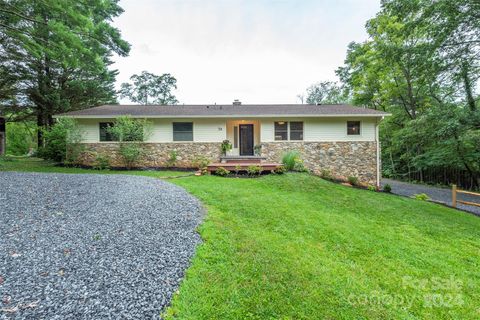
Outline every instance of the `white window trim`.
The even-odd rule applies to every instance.
[[[362,137],[363,139],[363,121],[361,120],[354,119],[350,119],[345,122],[345,136],[348,137]],[[360,122],[360,134],[356,135],[349,135],[348,132],[348,122],[353,122],[351,121],[356,121]]]
[[[305,141],[305,121],[299,120],[292,120],[288,121],[282,120],[274,120],[273,125],[273,141],[276,142],[301,142]],[[290,123],[293,122],[301,122],[303,125],[303,129],[302,131],[303,135],[303,139],[299,140],[291,140],[290,135],[291,132],[290,127]],[[276,140],[275,137],[275,123],[277,123],[278,122],[283,122],[287,123],[287,139],[285,140]]]

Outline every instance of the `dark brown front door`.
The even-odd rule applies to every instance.
[[[239,135],[240,155],[243,156],[249,156],[254,154],[254,145],[253,128],[253,124],[243,124],[239,125]]]

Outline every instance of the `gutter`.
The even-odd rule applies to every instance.
[[[316,115],[294,114],[287,114],[289,115],[281,114],[257,115],[132,115],[128,114],[108,115],[76,115],[60,114],[58,115],[54,115],[53,118],[67,118],[90,119],[107,119],[116,118],[122,116],[130,116],[134,118],[162,119],[181,118],[179,119],[198,118],[233,118],[237,119],[258,118],[275,118],[279,119],[284,118],[339,118],[346,117],[353,118],[358,117],[382,118],[386,116],[390,116],[392,114],[320,114]]]

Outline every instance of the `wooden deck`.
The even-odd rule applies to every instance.
[[[207,167],[207,171],[211,173],[211,172],[215,172],[218,168],[222,167],[227,170],[232,171],[246,171],[249,166],[256,166],[260,167],[262,172],[265,171],[273,171],[282,166],[282,164],[278,163],[256,162],[246,162],[241,161],[241,162],[216,163],[212,163]]]

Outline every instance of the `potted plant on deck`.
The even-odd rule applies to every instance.
[[[228,140],[223,140],[221,146],[222,155],[225,156],[226,156],[228,152],[232,149],[232,145],[230,141]]]

